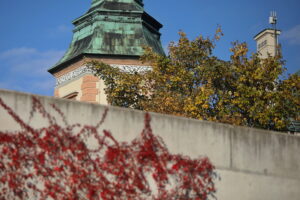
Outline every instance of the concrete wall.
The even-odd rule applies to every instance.
[[[300,200],[300,137],[292,136],[280,133],[221,124],[164,115],[152,113],[152,126],[154,134],[160,135],[164,140],[169,149],[173,153],[181,153],[195,158],[200,155],[204,155],[208,156],[216,167],[221,179],[216,181],[217,193],[217,199],[222,200]],[[130,141],[136,137],[141,131],[143,127],[144,113],[139,111],[113,107],[109,107],[109,112],[104,124],[100,129],[107,129],[111,131],[115,137],[122,141]],[[52,112],[48,103],[55,103],[67,116],[69,123],[74,123],[79,122],[83,124],[88,124],[95,125],[101,117],[103,112],[106,107],[99,105],[65,100],[46,97],[39,97],[47,110]],[[27,122],[31,108],[31,95],[7,91],[0,91],[0,97],[20,115]],[[0,130],[16,130],[18,128],[5,112],[0,107]],[[38,115],[30,123],[36,127],[41,127],[45,122]]]

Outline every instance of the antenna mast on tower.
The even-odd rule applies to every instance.
[[[278,46],[277,31],[277,26],[276,28],[277,22],[277,13],[275,11],[271,11],[271,13],[269,19],[269,23],[273,26],[274,32],[274,38],[275,42],[274,45],[275,43],[274,48],[275,48],[274,51],[276,57],[277,53]]]

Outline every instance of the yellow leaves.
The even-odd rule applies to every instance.
[[[203,103],[202,108],[206,109],[210,107],[209,106],[208,104],[204,104]]]
[[[247,80],[245,76],[240,76],[239,79],[240,82],[245,82]]]
[[[233,47],[229,50],[233,53],[232,58],[242,58],[246,56],[248,52],[248,48],[246,43],[242,43],[234,42],[232,43]]]
[[[224,35],[222,31],[221,26],[218,26],[215,33],[214,38],[216,41],[220,40],[223,35]]]
[[[140,59],[152,66],[152,70],[142,74],[130,74],[122,72],[102,63],[93,62],[95,74],[103,79],[107,87],[106,91],[108,98],[113,105],[128,107],[150,111],[227,123],[255,127],[278,130],[282,130],[286,127],[288,118],[299,118],[300,102],[300,76],[292,76],[285,80],[278,80],[284,69],[281,57],[261,59],[254,53],[251,58],[247,57],[248,48],[246,43],[233,43],[231,60],[227,62],[221,60],[211,55],[216,42],[223,34],[220,28],[217,28],[215,37],[211,39],[200,36],[194,40],[189,40],[184,32],[180,32],[180,40],[169,44],[169,57],[155,54],[151,48],[145,47],[145,55]]]
[[[278,129],[279,129],[284,127],[285,125],[284,121],[280,119],[276,118],[274,119],[275,125]]]
[[[202,93],[204,93],[205,89],[204,87],[200,87]]]

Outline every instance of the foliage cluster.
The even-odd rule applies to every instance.
[[[212,54],[217,42],[223,34],[219,27],[213,39],[200,36],[193,40],[189,40],[184,32],[180,32],[179,42],[170,43],[168,56],[155,54],[150,48],[145,48],[145,53],[141,60],[146,64],[152,66],[152,69],[141,72],[127,72],[121,69],[115,68],[100,62],[93,62],[89,63],[97,76],[103,79],[107,87],[105,90],[108,97],[108,101],[113,105],[132,108],[193,118],[253,127],[275,130],[286,130],[290,120],[299,117],[300,103],[300,76],[295,74],[283,79],[284,70],[284,62],[280,53],[275,57],[270,56],[264,60],[256,53],[248,56],[247,44],[235,42],[230,50],[232,54],[229,61],[223,61]]]
[[[101,134],[97,130],[104,121],[107,114],[107,109],[98,124],[94,126],[75,124],[69,125],[64,115],[55,105],[50,105],[61,117],[61,122],[48,112],[37,98],[33,97],[31,118],[39,112],[50,125],[40,129],[36,129],[24,122],[0,97],[0,107],[7,111],[12,118],[23,129],[15,132],[6,132],[0,131],[0,200],[30,199],[85,200],[83,199],[94,200],[100,199],[104,200],[163,199],[186,199],[205,200],[215,192],[213,180],[214,174],[214,167],[206,157],[196,159],[192,159],[186,156],[171,154],[160,137],[153,135],[150,125],[150,114],[145,115],[145,126],[140,136],[130,143],[119,143],[110,132],[105,130]],[[95,145],[87,145],[90,140],[94,141]],[[64,122],[63,126],[58,124]]]

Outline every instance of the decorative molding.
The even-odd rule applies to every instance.
[[[60,77],[56,79],[56,86],[62,85],[62,84],[66,82],[74,79],[83,74],[92,74],[92,70],[86,66],[82,66],[74,70],[67,73],[68,74],[63,75]]]
[[[56,79],[56,87],[61,85],[78,77],[84,74],[93,74],[93,71],[89,68],[86,66],[82,66],[80,67],[67,73]],[[151,66],[133,65],[125,65],[111,64],[112,67],[117,68],[124,72],[129,73],[142,73],[151,70]]]
[[[152,67],[150,66],[134,65],[123,65],[111,64],[112,67],[117,68],[124,72],[129,73],[140,73],[145,72],[151,70]]]

